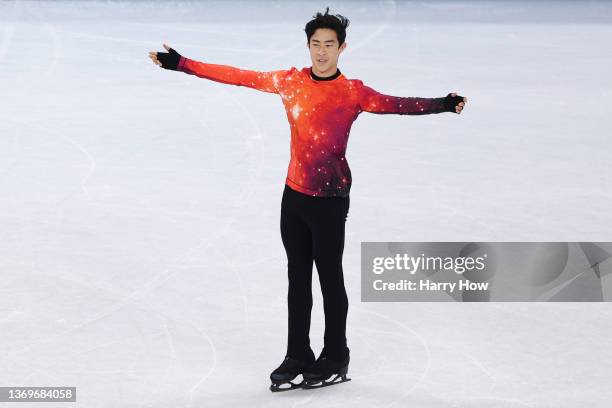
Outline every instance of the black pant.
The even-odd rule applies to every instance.
[[[285,185],[281,207],[281,233],[288,260],[288,338],[287,355],[301,357],[310,352],[310,341],[309,337],[312,303],[312,275],[313,259],[316,265],[323,297],[325,319],[324,352],[329,358],[341,360],[348,352],[346,340],[346,322],[348,307],[348,300],[344,284],[342,263],[345,235],[345,227],[350,201],[349,197],[314,197],[296,191]]]

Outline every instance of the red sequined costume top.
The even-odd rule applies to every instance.
[[[446,112],[442,98],[399,97],[382,94],[367,86],[360,80],[347,78],[338,71],[332,80],[317,80],[312,77],[311,68],[281,70],[264,72],[240,69],[232,66],[205,63],[181,57],[178,67],[178,71],[219,82],[253,88],[261,91],[279,94],[284,105],[291,131],[291,155],[286,182],[291,188],[305,194],[320,197],[348,197],[352,181],[350,168],[345,156],[351,125],[362,111],[380,114],[394,114],[417,115]]]

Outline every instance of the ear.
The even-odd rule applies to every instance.
[[[346,48],[347,44],[345,41],[340,47],[340,53]]]

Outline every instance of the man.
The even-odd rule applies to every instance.
[[[342,260],[345,235],[345,225],[350,203],[351,172],[345,156],[351,125],[360,113],[419,115],[446,112],[460,113],[468,99],[452,93],[440,98],[396,97],[379,93],[359,80],[346,78],[337,67],[339,57],[346,47],[346,29],[350,21],[341,15],[330,15],[328,7],[325,14],[317,13],[305,28],[312,66],[308,68],[261,72],[196,61],[182,56],[164,43],[167,53],[150,52],[149,57],[160,67],[179,71],[218,82],[253,88],[261,91],[280,94],[291,129],[291,156],[281,204],[281,234],[288,260],[288,341],[285,359],[271,374],[271,391],[292,389],[301,385],[309,388],[328,385],[345,381],[350,358],[346,338],[346,322],[348,303],[343,277]],[[311,285],[313,261],[316,265],[323,296],[325,320],[324,347],[316,361],[310,345],[309,334],[312,303]],[[297,385],[292,382],[301,373],[305,381]]]

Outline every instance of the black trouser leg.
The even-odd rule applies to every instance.
[[[343,359],[347,352],[346,331],[346,324],[348,308],[348,300],[344,284],[342,262],[345,238],[345,224],[349,207],[349,197],[344,198],[325,198],[319,204],[312,223],[313,243],[313,253],[323,297],[325,320],[324,349],[325,353],[329,358],[337,360]]]
[[[310,349],[309,331],[310,329],[312,302],[312,269],[313,265],[312,240],[310,229],[299,212],[299,204],[292,195],[287,194],[287,186],[282,198],[281,211],[281,234],[288,261],[287,265],[289,286],[288,293],[288,337],[287,354],[297,358],[304,357]]]

